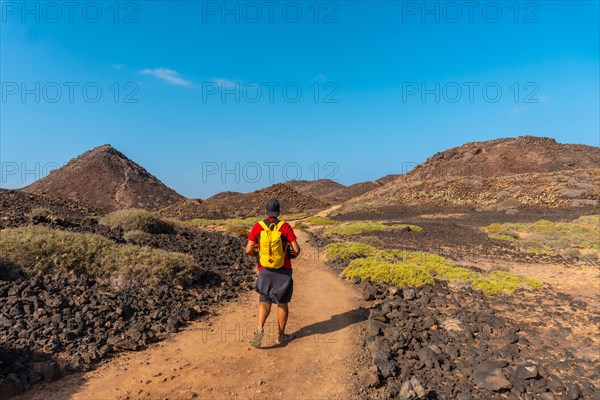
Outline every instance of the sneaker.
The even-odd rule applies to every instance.
[[[250,342],[251,345],[256,348],[261,348],[261,344],[264,334],[264,328],[258,328],[256,332],[254,337]]]
[[[278,336],[276,343],[279,344],[284,344],[289,342],[294,338],[292,334],[281,334],[281,332]]]

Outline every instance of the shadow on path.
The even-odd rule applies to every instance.
[[[354,324],[359,323],[368,319],[368,310],[361,307],[359,308],[334,315],[328,320],[317,322],[306,326],[300,329],[296,332],[294,334],[295,339],[317,335],[324,335],[338,331]]]

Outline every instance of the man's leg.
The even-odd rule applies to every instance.
[[[288,304],[284,304],[278,304],[278,315],[279,333],[280,335],[285,333],[285,330],[288,318],[289,312]]]
[[[266,322],[266,320],[270,313],[271,307],[271,303],[267,302],[259,302],[258,315],[258,328],[263,328]]]
[[[264,326],[267,318],[270,313],[271,307],[271,303],[262,301],[259,301],[258,314],[258,327],[253,339],[250,342],[253,347],[260,348],[261,346],[262,339],[264,335]]]

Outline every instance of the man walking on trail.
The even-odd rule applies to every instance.
[[[246,253],[251,256],[256,256],[258,260],[258,277],[255,290],[259,293],[258,328],[250,344],[259,349],[264,335],[264,325],[274,303],[278,304],[278,324],[279,330],[277,344],[287,343],[292,339],[292,335],[286,334],[285,330],[289,313],[288,304],[291,300],[293,290],[292,267],[291,260],[299,255],[300,249],[292,227],[286,222],[277,220],[280,213],[280,205],[278,200],[273,199],[266,202],[266,219],[255,224],[250,233],[246,249]]]

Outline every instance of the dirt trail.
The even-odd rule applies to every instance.
[[[289,332],[294,332],[299,336],[285,347],[275,346],[274,339],[277,331],[274,313],[269,317],[262,349],[254,349],[247,343],[256,328],[256,294],[251,293],[226,306],[210,322],[197,322],[173,337],[141,352],[124,354],[82,376],[70,376],[41,388],[36,388],[24,395],[29,399],[65,398],[76,399],[146,398],[257,399],[267,398],[312,399],[345,399],[354,397],[351,390],[352,374],[358,342],[359,325],[365,318],[356,291],[343,282],[325,267],[315,249],[309,245],[303,232],[298,232],[299,239],[304,251],[294,264],[295,293],[290,308]]]

